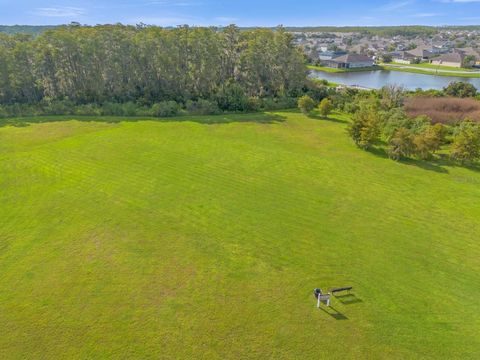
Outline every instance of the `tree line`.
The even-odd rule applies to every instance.
[[[198,102],[224,110],[242,111],[249,107],[256,107],[264,99],[296,98],[303,91],[306,81],[306,71],[303,54],[293,43],[291,35],[282,28],[242,31],[234,25],[220,29],[183,26],[173,29],[145,26],[125,26],[121,25],[89,26],[72,25],[49,30],[36,37],[23,34],[10,35],[0,34],[0,106],[9,107],[20,104],[49,104],[62,101],[77,105],[113,103],[133,103],[140,106],[152,106],[159,103],[174,102],[183,106],[188,102]]]

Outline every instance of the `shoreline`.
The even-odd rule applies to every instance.
[[[311,65],[307,65],[307,69],[329,73],[347,73],[358,72],[381,71],[392,71],[412,73],[424,75],[443,77],[455,77],[468,78],[473,79],[480,78],[480,71],[477,72],[473,71],[460,71],[458,72],[440,69],[431,69],[427,68],[423,69],[418,67],[410,67],[405,65],[389,64],[383,64],[372,67],[353,69],[338,69],[319,66]]]

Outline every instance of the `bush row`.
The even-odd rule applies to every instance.
[[[213,115],[222,113],[226,111],[242,112],[271,111],[296,107],[297,99],[288,97],[280,98],[254,98],[252,97],[236,103],[234,108],[226,109],[216,102],[207,100],[200,99],[195,101],[190,100],[185,103],[179,103],[175,101],[164,101],[156,103],[151,106],[142,105],[132,102],[120,103],[106,102],[102,104],[76,104],[70,100],[56,101],[45,100],[35,104],[24,104],[0,105],[0,118],[55,115],[101,116],[135,116],[158,117],[171,117],[185,115]]]

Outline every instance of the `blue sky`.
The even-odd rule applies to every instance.
[[[121,22],[129,24],[144,23],[165,26],[173,26],[181,24],[200,25],[224,25],[235,23],[241,26],[273,26],[281,24],[286,26],[327,25],[394,25],[423,24],[427,25],[480,24],[480,0],[364,0],[360,1],[348,0],[239,0],[116,0],[0,0],[0,24],[31,24],[35,25],[68,23],[74,21],[86,24],[109,23]]]

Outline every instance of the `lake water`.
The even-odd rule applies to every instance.
[[[480,78],[475,78],[453,77],[429,75],[394,71],[379,70],[379,71],[352,72],[346,73],[330,73],[312,70],[310,76],[317,78],[344,85],[354,85],[368,88],[377,89],[387,85],[391,85],[395,84],[404,86],[407,90],[413,90],[420,88],[425,90],[434,89],[441,90],[453,81],[460,81],[472,83],[478,89],[480,89]]]

